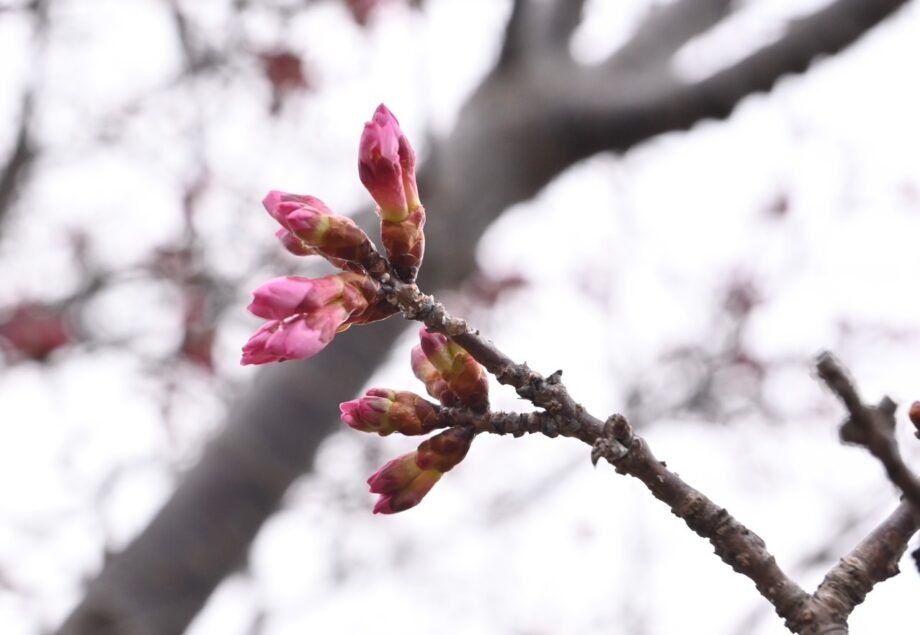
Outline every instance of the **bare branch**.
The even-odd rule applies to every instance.
[[[769,90],[779,78],[786,74],[803,72],[819,57],[839,52],[860,38],[863,34],[906,4],[908,0],[837,0],[823,9],[791,23],[782,38],[752,54],[731,67],[689,88],[686,95],[688,110],[695,113],[697,120],[707,117],[725,117],[743,97],[758,92]]]
[[[825,607],[843,623],[856,606],[860,604],[875,585],[899,573],[898,563],[906,548],[907,543],[920,527],[920,523],[909,503],[903,502],[889,517],[859,543],[852,551],[830,570],[814,594],[814,603]]]
[[[570,74],[568,90],[558,92],[565,95],[563,103],[557,103],[557,112],[562,114],[556,124],[573,130],[579,146],[575,151],[586,156],[604,150],[623,151],[652,136],[670,131],[687,129],[705,118],[726,118],[744,97],[770,89],[783,75],[803,72],[819,57],[839,52],[905,4],[908,0],[838,0],[830,5],[790,24],[782,38],[751,54],[734,65],[698,82],[686,83],[677,80],[668,73],[605,66]]]
[[[846,372],[836,359],[828,353],[824,353],[817,359],[817,370],[820,377],[841,400],[849,412],[849,417],[841,427],[840,434],[843,441],[863,446],[882,463],[890,480],[898,487],[920,516],[920,481],[904,462],[894,435],[896,404],[887,397],[883,397],[879,404],[873,407],[864,405],[855,387]]]
[[[562,54],[566,58],[569,40],[574,30],[580,24],[585,0],[553,0],[548,3],[539,3],[532,0],[513,0],[511,12],[506,28],[502,49],[496,69],[502,69],[515,64],[523,64],[532,65],[533,57]]]
[[[610,58],[609,65],[636,68],[647,68],[667,62],[681,47],[694,37],[703,33],[717,24],[727,15],[734,0],[677,0],[667,5],[650,8],[647,16],[637,29],[631,39]]]

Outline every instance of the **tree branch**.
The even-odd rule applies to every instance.
[[[614,53],[607,63],[613,67],[646,68],[665,63],[685,44],[694,37],[703,33],[717,24],[727,15],[734,0],[677,0],[662,7],[651,7],[647,15],[628,42]]]
[[[864,405],[855,387],[844,369],[834,357],[828,353],[822,353],[819,357],[816,365],[819,376],[826,384],[842,401],[849,413],[849,418],[841,425],[840,434],[842,441],[863,446],[882,463],[890,481],[899,488],[910,503],[920,519],[920,481],[902,459],[894,433],[896,423],[894,415],[897,405],[887,397],[883,397],[877,406],[872,407]]]
[[[671,131],[687,129],[703,119],[725,119],[744,97],[770,89],[784,75],[803,72],[819,57],[839,52],[905,4],[908,0],[837,0],[830,5],[790,24],[782,38],[751,54],[732,66],[700,81],[686,83],[673,78],[669,72],[651,69],[624,69],[603,65],[563,76],[570,84],[556,110],[565,116],[556,124],[575,128],[575,137],[580,145],[578,151],[587,154],[608,150],[623,151],[649,137]]]
[[[920,524],[909,503],[903,501],[889,517],[859,543],[854,549],[829,571],[815,592],[813,598],[814,603],[823,607],[844,623],[855,607],[863,602],[876,583],[882,582],[899,573],[898,563],[910,539],[920,528]]]
[[[431,330],[450,336],[502,383],[514,387],[518,395],[545,409],[544,413],[517,414],[513,413],[465,414],[454,409],[439,409],[442,425],[473,425],[476,430],[516,435],[539,432],[551,437],[559,435],[576,438],[591,446],[593,463],[604,457],[618,472],[639,479],[655,497],[665,503],[689,528],[712,544],[717,555],[734,570],[750,579],[791,631],[805,635],[847,634],[847,620],[854,607],[863,601],[874,585],[898,573],[897,563],[910,537],[917,531],[919,515],[903,504],[829,572],[814,595],[809,595],[781,570],[763,540],[731,515],[681,479],[653,455],[646,441],[634,432],[625,417],[614,415],[603,424],[572,398],[561,379],[561,370],[546,378],[523,364],[516,363],[461,319],[451,316],[439,302],[421,293],[416,285],[400,282],[379,255],[375,255],[365,263],[365,268],[381,285],[385,298],[400,309],[405,318],[422,322]],[[827,354],[818,363],[819,372],[852,409],[861,404],[851,383]]]
[[[406,318],[421,321],[430,329],[447,335],[463,347],[501,383],[514,387],[519,395],[546,410],[549,417],[536,417],[522,420],[516,431],[549,431],[549,436],[562,435],[579,439],[592,447],[592,460],[604,458],[616,468],[617,472],[635,477],[643,483],[655,497],[662,501],[697,534],[709,540],[718,556],[736,571],[752,580],[759,591],[789,623],[795,623],[810,597],[780,569],[762,539],[701,493],[682,480],[653,455],[644,439],[634,434],[626,419],[616,415],[603,423],[572,398],[561,380],[561,370],[546,378],[523,364],[516,363],[462,320],[449,315],[443,305],[421,293],[415,285],[406,285],[385,272],[375,276],[381,283],[389,300],[400,308]],[[480,429],[487,429],[487,418]]]

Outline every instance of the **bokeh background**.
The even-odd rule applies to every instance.
[[[280,635],[309,632],[569,634],[785,633],[749,581],[734,574],[640,485],[590,464],[584,446],[559,438],[483,438],[417,509],[391,517],[373,516],[364,479],[385,461],[414,447],[411,440],[367,438],[336,423],[337,404],[373,385],[420,391],[408,363],[417,330],[395,320],[347,332],[315,359],[263,369],[239,366],[239,349],[260,321],[244,312],[250,289],[272,276],[327,271],[283,252],[259,200],[269,188],[313,194],[372,229],[372,202],[357,180],[356,151],[362,125],[381,101],[396,113],[422,159],[421,194],[429,215],[429,250],[420,282],[515,358],[547,374],[560,368],[573,395],[597,415],[625,412],[669,466],[764,537],[781,564],[808,589],[895,505],[898,498],[873,458],[836,440],[841,409],[811,375],[814,354],[831,349],[849,366],[868,400],[887,394],[904,406],[919,397],[920,275],[920,11],[915,1],[503,0],[0,0],[0,631],[6,634],[73,633]],[[910,631],[920,578],[906,555],[901,576],[878,587],[852,617],[853,632]],[[519,411],[528,405],[495,383],[494,407]],[[916,461],[920,453],[901,412],[903,450]]]

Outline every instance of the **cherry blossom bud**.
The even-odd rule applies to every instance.
[[[248,309],[252,314],[268,319],[283,319],[298,313],[302,313],[318,309],[343,295],[345,284],[338,274],[315,279],[292,276],[279,277],[262,284],[253,293],[253,300]]]
[[[277,234],[289,251],[305,255],[316,253],[325,257],[338,266],[342,266],[342,262],[363,262],[373,251],[373,247],[367,235],[349,218],[333,214],[323,202],[311,196],[295,195],[277,191],[270,191],[263,201],[264,208],[293,236]],[[295,237],[303,242],[298,246],[294,241]]]
[[[376,110],[371,121],[365,124],[359,147],[359,177],[379,206],[378,212],[384,221],[393,222],[402,222],[419,204],[418,195],[415,180],[415,156],[414,151],[399,126],[398,120],[382,103]]]
[[[421,397],[411,392],[375,388],[368,391],[365,397],[340,404],[341,418],[344,423],[356,430],[376,433],[383,436],[396,432],[406,435],[420,435],[431,431],[438,424],[437,408]]]
[[[416,461],[418,452],[411,452],[388,462],[368,479],[370,492],[381,495],[374,507],[373,513],[392,514],[407,510],[418,504],[442,476],[442,472],[434,470],[421,470]]]
[[[474,431],[468,427],[450,429],[423,442],[416,451],[402,456],[389,462],[368,479],[370,491],[382,495],[374,507],[374,513],[392,514],[414,507],[421,501],[443,474],[458,464],[466,455],[474,437]]]
[[[260,364],[291,359],[303,359],[313,356],[330,343],[336,333],[346,329],[350,316],[358,316],[376,302],[378,285],[366,275],[354,273],[341,273],[323,278],[309,279],[290,276],[272,280],[257,288],[249,310],[256,315],[271,320],[258,330],[243,348],[242,364]]]
[[[421,345],[412,350],[412,365],[414,373],[426,386],[428,392],[446,406],[461,406],[480,412],[488,411],[488,384],[485,371],[466,350],[442,334],[431,332],[423,327],[420,331]]]
[[[261,327],[243,348],[242,364],[260,364],[297,359],[304,359],[314,356],[330,343],[349,314],[342,304],[336,303],[309,314],[299,314],[284,320],[272,320]]]

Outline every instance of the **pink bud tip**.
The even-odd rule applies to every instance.
[[[359,147],[359,178],[379,205],[381,217],[388,222],[401,222],[419,205],[415,176],[415,156],[414,151],[403,133],[395,116],[381,103],[374,113],[371,121],[365,124]]]

